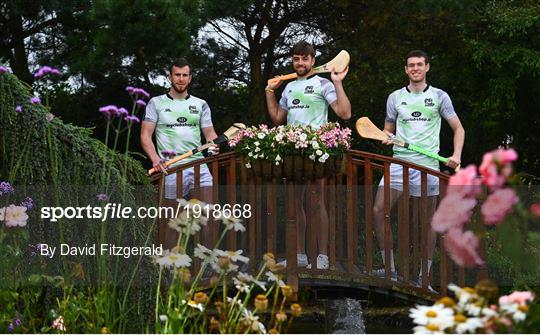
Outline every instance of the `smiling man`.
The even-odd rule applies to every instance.
[[[339,117],[346,120],[351,117],[351,105],[343,87],[342,82],[348,72],[348,68],[341,73],[331,72],[331,81],[313,74],[312,70],[315,62],[315,51],[312,45],[302,40],[294,46],[291,51],[293,68],[298,77],[295,81],[288,83],[285,88],[278,105],[274,92],[282,83],[282,81],[272,82],[265,88],[267,107],[271,120],[276,124],[281,124],[309,126],[317,129],[328,122],[328,107],[330,106]],[[316,222],[310,222],[310,224],[317,224],[318,244],[317,269],[329,269],[328,250],[328,215],[324,202],[326,181],[324,178],[314,182],[310,190],[314,194],[316,211],[319,215]],[[306,190],[306,186],[297,186],[296,191],[296,204],[295,208],[297,229],[297,263],[299,267],[310,267],[305,249],[306,216],[303,204]]]
[[[387,101],[386,114],[384,130],[388,135],[422,147],[427,150],[435,153],[439,152],[441,120],[445,119],[453,130],[453,154],[448,159],[447,166],[454,168],[460,164],[465,132],[455,111],[450,98],[446,92],[427,84],[426,75],[430,68],[428,55],[424,51],[415,50],[408,53],[406,57],[405,71],[409,80],[408,85],[390,94]],[[380,182],[375,201],[374,210],[375,230],[382,257],[384,262],[384,177]],[[394,157],[424,166],[439,171],[439,162],[434,159],[398,146],[393,145]],[[391,164],[390,169],[391,207],[400,198],[403,188],[403,170],[401,165]],[[439,191],[439,179],[428,174],[428,195],[430,207],[430,217],[434,212]],[[409,169],[410,196],[420,197],[421,173],[414,169]],[[435,234],[432,230],[429,237],[428,258],[428,274],[431,266],[431,259],[435,245]],[[395,277],[395,270],[393,250],[390,257],[392,276]],[[375,272],[381,276],[385,275],[384,268]],[[391,139],[382,142],[388,145],[392,144]]]

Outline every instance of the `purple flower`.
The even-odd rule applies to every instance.
[[[102,201],[109,201],[110,198],[109,195],[103,193],[96,195],[97,200]]]
[[[139,96],[141,96],[145,98],[149,98],[150,96],[150,94],[143,89],[142,88],[138,88],[128,87],[132,89],[131,92],[129,89],[128,92],[131,94],[129,95],[133,95],[137,98]],[[127,90],[127,88],[125,89]]]
[[[33,104],[37,104],[41,103],[41,101],[39,97],[32,97],[30,100],[31,103]]]
[[[13,332],[14,330],[14,326],[12,322],[11,321],[8,327],[9,332]]]
[[[136,103],[138,107],[145,107],[146,105],[146,104],[143,100],[139,99],[135,101],[137,102]]]
[[[99,112],[100,112],[109,118],[119,115],[119,111],[117,106],[113,105],[108,105],[99,108]]]
[[[129,116],[129,115],[124,118],[127,122],[131,122],[140,123],[140,119],[138,117],[134,116]]]
[[[0,74],[2,74],[8,72],[9,72],[7,68],[3,66],[0,66]]]
[[[129,112],[124,108],[122,107],[118,109],[118,116],[125,116],[129,115]]]
[[[24,110],[23,109],[21,105],[17,105],[15,108],[15,112],[20,113]]]
[[[0,183],[0,196],[8,193],[13,192],[14,189],[13,188],[8,181],[4,181]]]
[[[20,327],[22,323],[20,319],[18,317],[15,321],[15,325],[18,327]]]
[[[47,66],[44,66],[40,68],[34,74],[35,79],[36,78],[40,78],[48,74],[55,75],[57,76],[61,74],[59,70],[58,69]]]
[[[127,85],[126,90],[131,96],[133,93],[135,88],[131,86],[128,86]]]
[[[32,198],[28,197],[27,197],[21,202],[20,206],[24,206],[25,207],[29,210],[32,209],[33,205],[33,201]]]

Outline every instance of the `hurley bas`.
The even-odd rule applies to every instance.
[[[63,256],[69,255],[74,256],[85,256],[90,255],[95,256],[97,251],[99,255],[116,256],[120,256],[127,259],[133,256],[137,256],[141,255],[148,256],[163,256],[163,247],[160,243],[157,247],[154,243],[150,246],[139,247],[123,246],[117,246],[113,244],[99,244],[97,245],[99,249],[96,249],[96,244],[81,246],[72,246],[62,243],[64,244],[60,244],[60,255]],[[58,248],[44,244],[40,244],[40,255],[52,258],[54,257]]]

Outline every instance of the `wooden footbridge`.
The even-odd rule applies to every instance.
[[[328,232],[328,247],[329,269],[318,269],[314,266],[310,269],[298,267],[296,263],[297,240],[296,235],[295,188],[310,183],[287,180],[280,172],[273,180],[264,179],[246,167],[241,156],[234,153],[226,153],[181,165],[170,170],[168,174],[179,173],[193,166],[195,185],[199,185],[201,164],[207,164],[213,176],[212,203],[221,204],[250,204],[252,215],[244,220],[247,231],[243,233],[229,232],[222,249],[235,250],[242,249],[250,258],[250,266],[254,267],[266,252],[272,252],[280,259],[287,259],[286,279],[288,284],[297,289],[301,286],[333,286],[377,290],[393,294],[401,294],[430,299],[446,294],[447,285],[452,282],[460,285],[471,284],[487,275],[486,269],[467,271],[453,263],[442,246],[442,237],[438,235],[431,271],[427,273],[430,216],[428,208],[427,175],[439,177],[441,196],[445,193],[449,175],[393,158],[350,149],[344,156],[344,173],[326,178],[325,203],[329,219]],[[394,250],[397,276],[392,276],[387,263],[385,277],[375,276],[374,271],[383,267],[374,232],[373,205],[380,177],[389,180],[389,168],[392,163],[419,170],[421,174],[421,197],[410,197],[408,183],[404,183],[403,195],[394,207],[390,208],[390,189],[386,181],[384,188],[384,232],[392,231],[393,240],[389,234],[385,234],[385,251]],[[317,250],[317,223],[321,216],[314,209],[313,192],[306,192],[305,203],[307,227],[306,250],[311,264],[316,264]],[[160,204],[164,203],[164,175],[153,176],[153,181],[159,188]],[[177,195],[182,189],[182,178],[177,178]],[[408,180],[408,169],[404,169],[403,180]],[[163,240],[165,232],[161,230],[159,237]],[[201,240],[200,234],[195,236],[196,243]]]

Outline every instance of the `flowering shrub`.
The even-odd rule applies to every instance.
[[[454,294],[456,299],[445,297],[441,298],[432,306],[418,306],[410,310],[410,316],[416,325],[414,329],[415,333],[492,333],[496,332],[503,333],[511,333],[521,329],[520,327],[529,315],[529,311],[535,295],[528,291],[515,291],[509,295],[502,296],[497,300],[497,288],[491,281],[481,281],[473,288],[469,287],[461,288],[451,283],[448,287]]]
[[[351,139],[351,130],[348,128],[341,128],[338,123],[329,123],[318,129],[312,129],[311,127],[295,126],[281,126],[269,128],[265,125],[254,126],[240,131],[240,133],[229,141],[229,146],[245,156],[247,162],[246,165],[250,169],[252,162],[258,159],[263,159],[271,161],[276,165],[282,164],[284,156],[301,155],[307,157],[311,160],[323,163],[331,156],[338,157],[342,157],[344,152],[350,147]]]
[[[487,226],[495,226],[499,225],[516,212],[517,216],[521,217],[520,221],[525,221],[524,217],[530,214],[521,204],[519,197],[511,186],[518,184],[511,164],[519,157],[514,149],[499,149],[485,154],[479,169],[474,165],[470,165],[458,172],[449,179],[447,194],[442,200],[433,217],[432,226],[434,231],[445,234],[444,244],[454,262],[460,266],[471,267],[484,264],[484,260],[479,256],[477,250],[479,243],[478,237],[470,230],[465,230],[466,224],[470,222],[475,208],[487,191],[487,196],[481,205],[480,212],[483,223]],[[533,205],[530,212],[534,214]]]

